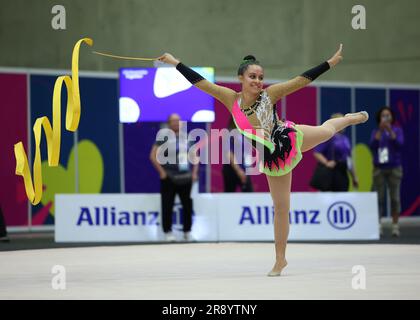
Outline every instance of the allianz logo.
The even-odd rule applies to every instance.
[[[291,210],[289,213],[289,223],[296,225],[318,225],[327,221],[334,228],[340,230],[345,230],[351,228],[356,221],[356,211],[350,203],[342,201],[338,201],[330,205],[325,215],[320,209],[298,210]],[[266,225],[273,224],[274,220],[274,206],[242,206],[242,209],[239,220],[239,225]]]
[[[239,222],[240,225],[249,224],[254,225],[269,224],[273,224],[274,220],[274,206],[243,206]],[[289,224],[320,224],[321,222],[319,217],[320,211],[315,209],[313,210],[291,210],[289,213]]]
[[[80,211],[76,225],[79,226],[119,226],[142,225],[160,225],[159,216],[159,211],[117,211],[115,207],[80,207]]]
[[[131,226],[144,225],[142,226],[151,225],[160,225],[160,211],[138,211],[118,210],[114,207],[96,207],[80,207],[80,211],[76,223],[77,226]],[[183,219],[183,209],[180,203],[175,203],[172,218],[174,229],[182,229]],[[193,223],[195,216],[194,211],[193,210],[192,215]]]

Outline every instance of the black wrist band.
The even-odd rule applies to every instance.
[[[324,62],[319,65],[311,69],[304,72],[301,76],[302,76],[310,80],[311,81],[313,81],[326,71],[330,69],[330,66],[328,62]]]
[[[202,76],[181,62],[177,64],[176,68],[190,83],[194,84],[204,79]]]

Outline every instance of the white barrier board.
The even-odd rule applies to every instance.
[[[55,209],[55,238],[57,242],[146,242],[163,240],[163,233],[161,229],[160,204],[160,194],[67,194],[65,195],[56,195]],[[291,193],[290,226],[289,240],[373,240],[379,238],[378,221],[378,213],[376,193]],[[193,198],[194,209],[192,234],[197,241],[270,241],[274,239],[273,232],[273,222],[274,214],[271,198],[268,193],[241,193],[225,194],[218,193],[214,194],[196,194]],[[174,207],[173,226],[174,232],[178,237],[182,237],[182,207],[177,200]]]

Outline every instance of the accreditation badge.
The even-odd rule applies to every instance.
[[[387,147],[383,148],[379,148],[378,151],[378,159],[380,164],[384,164],[389,162],[389,152]]]

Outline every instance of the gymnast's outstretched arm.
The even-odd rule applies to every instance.
[[[207,93],[215,98],[225,105],[230,111],[233,104],[236,98],[236,92],[229,88],[215,84],[209,81],[204,78],[199,74],[178,60],[174,58],[171,54],[167,53],[158,58],[158,60],[176,66],[176,69],[190,82],[195,86],[201,90]]]
[[[311,69],[304,72],[303,74],[283,83],[274,84],[268,87],[266,90],[272,102],[275,103],[283,97],[300,89],[304,87],[313,81],[322,74],[334,66],[338,63],[343,59],[342,54],[342,43],[337,52],[330,59]]]

